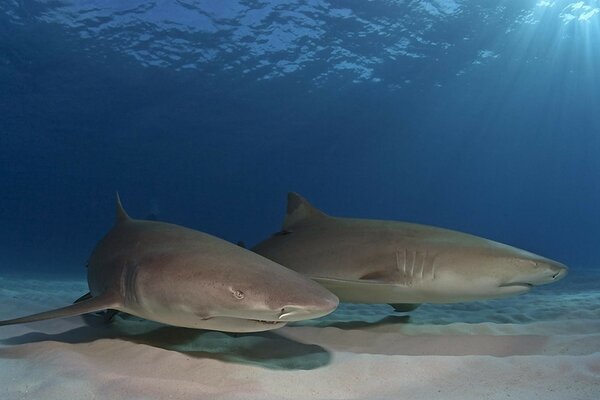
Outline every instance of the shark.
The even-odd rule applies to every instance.
[[[558,281],[566,275],[568,268],[563,264],[518,248],[469,234],[437,227],[406,222],[336,217],[327,215],[296,193],[289,193],[286,216],[282,230],[256,245],[253,251],[312,279],[336,294],[341,301],[359,303],[388,303],[399,311],[410,311],[422,303],[450,303],[490,299],[525,293],[535,286]]]
[[[139,317],[174,326],[232,332],[256,332],[279,328],[290,322],[321,317],[335,310],[339,301],[335,295],[313,281],[255,253],[203,232],[168,223],[133,219],[125,211],[117,194],[116,205],[116,220],[113,227],[95,247],[89,259],[87,270],[89,293],[73,304],[57,309],[19,318],[0,321],[0,326],[73,316],[105,310],[121,311]]]

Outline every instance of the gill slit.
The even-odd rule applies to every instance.
[[[431,279],[434,280],[436,279],[436,265],[435,261],[437,256],[437,254],[434,254],[431,258]]]
[[[122,272],[121,279],[121,293],[123,300],[124,298],[125,305],[130,304],[135,304],[137,301],[136,284],[136,280],[139,268],[139,264],[126,262]]]
[[[427,257],[427,253],[426,251],[422,253],[422,256],[420,268],[420,277],[422,281],[424,277],[425,262]]]

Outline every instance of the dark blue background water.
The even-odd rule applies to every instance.
[[[599,2],[477,1],[239,1],[125,2],[6,0],[0,7],[0,268],[5,271],[85,273],[83,267],[94,244],[112,225],[115,190],[120,192],[127,211],[136,218],[155,213],[162,220],[193,227],[233,241],[241,239],[252,245],[281,227],[287,191],[297,191],[328,213],[336,215],[406,220],[462,230],[521,247],[581,268],[596,266],[600,231],[600,23]]]

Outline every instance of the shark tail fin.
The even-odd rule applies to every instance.
[[[80,301],[74,304],[61,308],[14,319],[0,321],[0,326],[18,324],[38,321],[56,318],[61,318],[75,316],[89,313],[111,308],[113,309],[119,307],[118,296],[111,294],[105,294]]]
[[[305,199],[298,194],[291,191],[288,195],[287,212],[283,227],[283,231],[291,231],[296,225],[312,219],[326,217],[327,215],[313,206]]]
[[[131,219],[126,212],[123,207],[120,198],[118,191],[116,194],[116,205],[115,203],[116,211],[116,224],[120,223],[125,222]]]

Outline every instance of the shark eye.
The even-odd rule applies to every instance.
[[[235,298],[239,300],[243,299],[245,296],[245,295],[242,291],[238,290],[232,290],[232,293]]]

